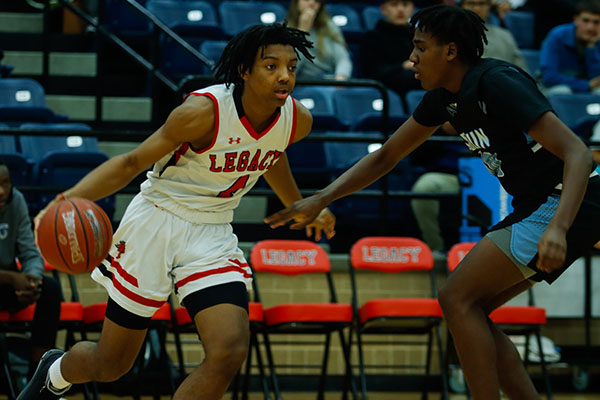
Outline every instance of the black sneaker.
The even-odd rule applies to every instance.
[[[71,384],[66,388],[59,390],[52,387],[49,380],[48,373],[49,368],[55,360],[62,356],[65,352],[61,350],[54,349],[46,352],[42,357],[33,376],[26,387],[21,392],[16,400],[56,399],[60,399],[71,387]]]

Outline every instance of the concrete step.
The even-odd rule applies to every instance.
[[[101,120],[115,122],[121,121],[136,122],[147,122],[151,121],[152,113],[152,99],[143,97],[109,97],[107,96],[102,98],[102,113]],[[49,106],[55,113],[66,114],[71,120],[88,121],[92,121],[96,119],[96,98],[92,96],[58,95],[46,95],[46,100]]]
[[[97,72],[96,63],[97,57],[95,53],[57,52],[51,52],[49,55],[49,74],[52,76],[64,76],[95,77]],[[42,52],[36,51],[5,51],[5,57],[1,63],[14,66],[13,75],[41,75],[43,70],[43,56]]]
[[[0,12],[0,32],[11,33],[43,33],[43,15],[40,13],[29,13],[7,12]]]

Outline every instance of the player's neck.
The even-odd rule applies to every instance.
[[[463,80],[468,71],[472,68],[472,66],[460,63],[462,64],[457,64],[455,68],[450,71],[448,75],[448,78],[444,87],[447,90],[453,93],[458,93],[462,86]]]
[[[261,132],[270,125],[277,114],[278,107],[269,107],[259,100],[252,97],[244,93],[241,97],[244,113],[247,119],[256,132]]]

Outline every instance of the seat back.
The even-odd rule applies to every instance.
[[[447,267],[449,272],[453,272],[458,266],[462,260],[466,255],[476,244],[476,242],[462,242],[456,244],[452,246],[447,255]]]
[[[574,94],[554,94],[547,97],[559,117],[566,125],[575,130],[581,124],[588,120],[598,120],[600,117],[600,95],[584,93],[578,93]]]
[[[5,79],[0,79],[0,120],[9,121],[49,121],[54,117],[54,113],[47,106],[43,87],[35,80],[23,78],[7,78]]]
[[[406,105],[407,107],[407,112],[410,114],[414,113],[415,110],[422,99],[426,92],[425,90],[411,90],[405,94]]]
[[[125,1],[121,0],[106,0],[100,3],[100,22],[107,27],[109,31],[117,34],[132,35],[145,35],[150,33],[152,25],[145,17]],[[147,0],[136,0],[141,6],[146,6]]]
[[[163,22],[177,33],[184,34],[200,35],[205,38],[208,37],[223,37],[224,33],[220,27],[216,11],[212,4],[206,1],[185,1],[163,0],[150,0],[147,4],[147,9],[154,14]]]
[[[251,250],[250,261],[254,271],[275,273],[289,276],[310,273],[327,273],[331,271],[330,262],[325,250],[315,243],[305,240],[263,240],[255,244]]]
[[[503,21],[508,30],[511,32],[520,48],[525,48],[529,49],[534,48],[534,31],[535,15],[533,12],[523,11],[510,11],[505,16]]]
[[[327,4],[326,8],[334,24],[340,28],[347,41],[354,42],[361,36],[364,31],[361,19],[359,14],[352,6],[344,4]]]
[[[373,87],[347,87],[334,90],[332,94],[335,113],[344,125],[351,130],[379,130],[381,127],[381,120],[384,102],[380,91]],[[398,125],[398,119],[405,119],[405,112],[400,97],[393,91],[387,90],[390,122],[395,121],[390,125]]]
[[[278,3],[257,1],[248,2],[242,1],[223,1],[219,6],[219,13],[222,24],[222,28],[227,35],[232,36],[245,29],[253,25],[260,24],[268,24],[284,20],[286,16],[287,12],[284,6]]]
[[[29,166],[25,158],[17,149],[17,138],[12,135],[0,135],[0,157],[6,164],[10,173],[12,184],[16,187],[29,184]],[[8,125],[0,124],[0,128],[4,128]]]
[[[336,114],[333,103],[333,94],[334,90],[332,87],[314,86],[297,86],[293,92],[293,97],[304,105],[311,113],[313,117],[313,130],[339,130],[343,128],[343,125]]]
[[[376,6],[368,6],[363,9],[362,13],[362,17],[364,22],[365,31],[369,31],[374,29],[378,21],[383,18],[380,8]]]
[[[521,49],[521,52],[527,65],[528,71],[533,77],[539,76],[540,72],[540,50],[534,49]]]
[[[366,237],[357,241],[351,248],[351,266],[355,269],[364,269],[390,273],[394,273],[419,270],[424,271],[432,271],[434,264],[433,254],[427,245],[419,239],[408,237]]]

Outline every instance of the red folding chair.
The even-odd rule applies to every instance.
[[[535,335],[538,346],[540,358],[540,364],[547,394],[549,400],[553,397],[546,363],[542,349],[541,338],[541,329],[547,322],[545,309],[534,305],[533,291],[529,288],[528,293],[528,306],[512,305],[504,305],[497,308],[489,314],[489,318],[502,330],[508,335],[525,336],[524,363],[526,367],[529,365],[529,354],[530,334]],[[447,266],[450,273],[460,266],[460,263],[465,256],[476,244],[475,242],[463,242],[453,246],[448,253],[447,258]]]
[[[318,366],[321,370],[318,393],[318,399],[323,399],[327,375],[327,368],[330,350],[331,334],[338,332],[346,366],[346,379],[350,379],[350,361],[343,330],[352,326],[352,305],[338,303],[332,276],[330,262],[326,252],[315,243],[303,240],[265,240],[256,243],[251,252],[250,263],[255,272],[254,281],[254,299],[261,302],[257,275],[272,273],[292,279],[297,275],[312,274],[316,278],[320,275],[326,280],[329,293],[329,301],[322,303],[314,302],[284,303],[265,308],[264,312],[265,322],[265,338],[267,356],[269,361],[273,385],[279,400],[277,377],[272,355],[269,336],[281,334],[296,335],[325,335],[325,341],[303,341],[297,343],[304,345],[324,345],[322,365]],[[278,367],[297,368],[314,368],[314,365],[278,364]],[[286,346],[291,343],[286,341]]]
[[[360,379],[362,398],[367,400],[367,376],[366,369],[389,368],[389,365],[365,365],[364,346],[372,344],[382,345],[404,344],[417,344],[427,348],[425,364],[403,366],[407,368],[419,368],[425,370],[422,393],[423,398],[427,398],[428,387],[432,386],[430,381],[431,359],[434,336],[437,344],[441,375],[441,386],[442,398],[448,399],[447,382],[443,352],[441,344],[441,333],[442,311],[437,300],[437,291],[433,268],[434,262],[432,253],[426,244],[417,239],[405,237],[366,237],[356,241],[351,250],[351,263],[350,272],[352,288],[356,338],[358,347]],[[389,274],[413,271],[421,271],[429,275],[430,285],[429,297],[410,297],[378,298],[367,301],[363,304],[359,303],[358,296],[361,291],[359,283],[365,284],[366,278],[373,279],[365,274],[357,277],[356,270],[369,270]],[[363,335],[423,335],[427,337],[425,341],[395,342],[376,340],[363,341]],[[348,343],[352,343],[351,335]]]

